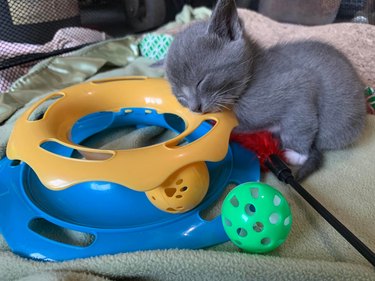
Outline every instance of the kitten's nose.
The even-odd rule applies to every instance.
[[[193,103],[195,104],[191,104],[190,103],[189,108],[192,112],[201,113],[202,113],[202,105],[199,103]]]

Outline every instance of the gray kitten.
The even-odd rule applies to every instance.
[[[300,166],[295,178],[301,180],[320,167],[322,160],[322,151],[342,148],[354,142],[360,134],[365,124],[366,106],[363,92],[365,87],[347,58],[332,46],[318,42],[310,41],[280,44],[268,49],[262,49],[245,34],[242,23],[238,16],[234,0],[219,0],[209,21],[195,23],[177,35],[170,48],[166,60],[166,75],[178,100],[192,111],[204,113],[221,111],[228,108],[234,110],[240,124],[236,129],[237,132],[251,132],[268,129],[279,136],[289,164]]]

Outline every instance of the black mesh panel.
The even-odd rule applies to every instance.
[[[0,40],[11,42],[38,44],[42,44],[51,40],[57,30],[63,27],[74,26],[78,26],[80,23],[78,1],[76,0],[0,0],[0,23],[1,27],[0,36]]]

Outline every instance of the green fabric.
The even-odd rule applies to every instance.
[[[248,254],[240,251],[230,242],[204,250],[182,250],[148,251],[103,256],[57,263],[34,261],[22,258],[12,253],[4,240],[0,238],[0,281],[17,280],[29,281],[38,280],[57,280],[61,281],[80,280],[145,280],[294,280],[354,280],[362,281],[375,280],[375,269],[303,200],[291,189],[281,184],[271,175],[265,175],[262,180],[280,190],[289,202],[293,216],[292,230],[286,242],[279,248],[269,254],[261,255]],[[163,70],[150,67],[153,61],[139,57],[137,46],[140,37],[129,37],[102,42],[73,53],[68,56],[50,59],[34,67],[28,74],[17,81],[8,93],[1,94],[0,107],[0,121],[7,120],[0,130],[3,151],[13,123],[25,108],[45,94],[85,80],[123,75],[132,75],[163,76]],[[375,116],[368,116],[368,124],[361,140],[354,147],[341,151],[327,152],[324,167],[305,182],[304,186],[325,206],[367,244],[370,248],[375,249],[375,214],[374,209],[375,187],[375,175],[373,167],[375,151]],[[148,137],[157,137],[163,133],[155,128],[150,132],[146,131],[143,135],[134,133],[133,138],[127,139],[114,137],[108,141],[113,145],[138,145]],[[179,17],[179,21],[168,27],[173,28],[174,24],[185,23],[210,13],[205,10],[198,11],[187,7]],[[202,214],[203,218],[210,219],[220,213],[220,202]],[[98,140],[93,140],[96,145],[103,146]]]

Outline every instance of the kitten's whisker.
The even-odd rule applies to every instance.
[[[245,85],[250,81],[251,81],[252,77],[248,77],[246,80],[242,81],[237,85],[225,90],[223,90],[230,82],[227,83],[223,86],[217,91],[212,94],[211,98],[212,98],[210,102],[208,104],[207,108],[212,108],[213,111],[218,110],[218,111],[222,111],[223,109],[228,110],[230,110],[229,105],[233,105],[234,104],[238,101],[239,97],[238,96],[224,95],[227,93],[231,91],[241,87]]]
[[[227,110],[230,110],[229,107],[226,106],[222,104],[218,104],[218,107],[223,108]]]
[[[220,89],[215,92],[212,96],[214,98],[221,94],[221,91],[231,82],[227,82],[227,83],[223,85]]]
[[[222,95],[230,91],[234,90],[243,86],[247,84],[251,79],[251,76],[250,78],[244,81],[240,84],[226,90],[222,92],[221,91],[219,95]]]

